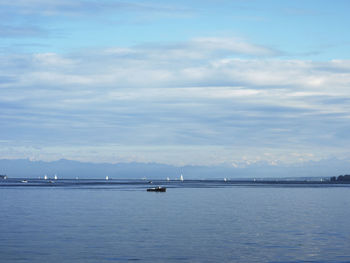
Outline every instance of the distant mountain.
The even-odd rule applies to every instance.
[[[9,177],[42,177],[46,174],[49,178],[57,174],[59,178],[92,178],[101,179],[106,177],[118,179],[138,178],[159,179],[164,179],[168,177],[172,179],[178,178],[182,172],[185,179],[205,179],[224,178],[224,177],[236,179],[241,178],[272,178],[295,177],[329,177],[342,174],[346,174],[350,172],[350,162],[337,159],[329,159],[316,162],[312,161],[299,164],[290,165],[284,164],[272,165],[266,162],[259,162],[247,165],[235,167],[231,165],[205,166],[188,166],[178,167],[169,165],[154,163],[119,163],[115,164],[105,163],[89,163],[63,159],[51,162],[37,161],[31,161],[27,159],[18,159],[12,160],[4,159],[0,159],[0,174],[5,174]]]
[[[312,161],[295,164],[284,164],[286,163],[273,164],[263,161],[258,162],[247,165],[243,165],[236,167],[225,165],[208,167],[204,166],[184,166],[182,169],[186,175],[197,176],[200,178],[242,178],[282,178],[291,177],[295,178],[308,177],[330,177],[334,175],[346,174],[350,172],[350,162],[345,160],[340,160],[335,158],[333,159],[327,159],[319,161]]]
[[[179,168],[167,165],[150,163],[149,164],[137,163],[121,163],[117,164],[101,163],[91,163],[75,161],[63,159],[56,161],[49,162],[39,161],[31,161],[27,159],[18,159],[14,160],[0,159],[0,173],[6,174],[10,177],[42,177],[46,174],[49,178],[54,176],[56,173],[59,178],[105,178],[107,175],[110,178],[156,178],[179,177]]]

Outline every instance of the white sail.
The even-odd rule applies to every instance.
[[[106,176],[106,180],[109,180],[109,178],[110,177]]]
[[[56,180],[58,179],[58,178],[56,174],[54,176],[55,181]]]
[[[48,178],[46,174],[44,177],[44,180],[47,180]]]
[[[171,178],[167,177],[167,181],[170,181],[170,179]]]
[[[180,177],[180,181],[184,181],[183,175],[181,173]]]

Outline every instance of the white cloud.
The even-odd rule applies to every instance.
[[[78,157],[81,150],[93,144],[97,154],[86,154],[83,158],[90,160],[102,155],[105,161],[132,160],[156,161],[168,163],[233,163],[237,164],[265,160],[271,163],[306,160],[326,157],[327,153],[342,154],[349,145],[348,122],[350,115],[350,62],[342,60],[319,62],[296,60],[284,60],[265,56],[270,50],[234,39],[201,38],[166,46],[153,45],[123,48],[115,47],[66,55],[51,53],[3,57],[4,62],[0,67],[5,80],[0,83],[0,105],[2,113],[0,123],[3,128],[3,142],[19,141],[23,144],[40,146],[49,153],[48,147],[52,147],[51,156]],[[243,153],[248,156],[248,160],[239,160]],[[255,57],[240,58],[241,53]],[[67,145],[78,148],[74,152]],[[108,148],[108,144],[120,146]],[[186,149],[185,155],[181,149]]]
[[[55,53],[41,53],[37,54],[33,54],[33,60],[34,64],[37,64],[38,66],[45,67],[61,68],[65,70],[68,68],[77,64],[77,62],[71,59],[63,57]]]
[[[192,44],[196,49],[212,51],[225,51],[242,54],[258,55],[262,56],[266,56],[277,55],[279,52],[270,48],[265,47],[249,43],[241,39],[237,38],[219,38],[209,37],[207,38],[199,38],[193,39]]]

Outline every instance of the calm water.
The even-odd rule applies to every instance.
[[[29,183],[24,186],[9,185],[0,187],[0,262],[120,262],[129,261],[152,262],[350,262],[350,186],[305,186],[259,185],[255,186],[242,184],[226,185],[217,182],[177,183],[170,184],[166,193],[145,192],[145,184],[132,183],[120,184],[65,184],[46,187]]]

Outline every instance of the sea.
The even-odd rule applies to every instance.
[[[0,262],[50,262],[157,262],[254,262],[293,263],[301,262],[338,263],[350,262],[350,184],[324,184],[264,183],[234,182],[219,180],[152,181],[138,180],[76,180],[0,179]],[[166,192],[147,192],[146,188],[158,186],[167,186]]]

